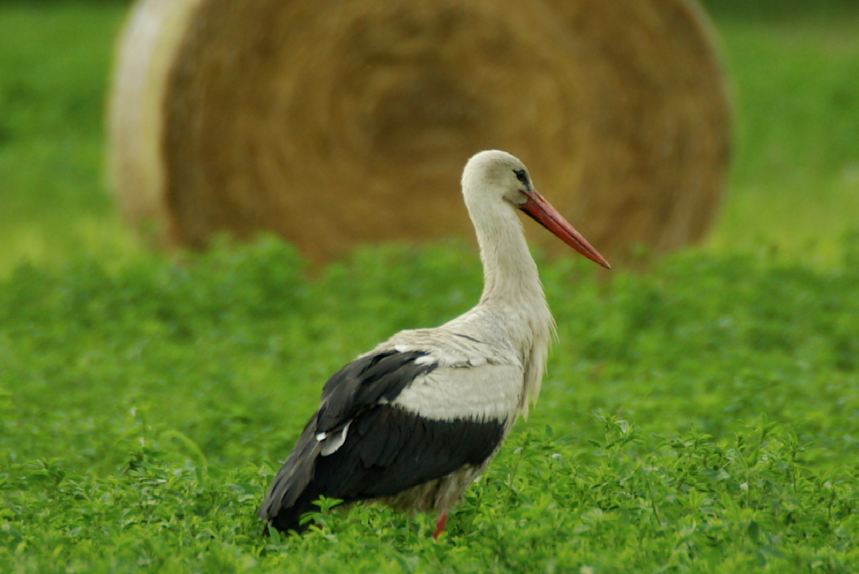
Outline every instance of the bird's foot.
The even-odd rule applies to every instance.
[[[448,514],[446,511],[438,519],[436,523],[436,529],[433,535],[433,539],[437,540],[439,535],[444,531]]]

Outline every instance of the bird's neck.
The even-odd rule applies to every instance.
[[[505,332],[524,367],[522,400],[520,406],[521,411],[527,419],[529,404],[536,402],[540,390],[543,371],[553,330],[553,321],[544,295],[537,268],[526,243],[521,224],[514,211],[504,204],[497,212],[472,216],[477,234],[484,273],[484,289],[479,303],[473,311],[485,310],[507,322]]]
[[[521,224],[514,211],[505,205],[494,213],[483,213],[474,218],[484,275],[484,287],[480,302],[485,304],[490,302],[505,303],[518,306],[524,303],[541,304],[545,301],[536,265],[529,251],[523,232]]]

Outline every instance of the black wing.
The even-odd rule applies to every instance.
[[[376,404],[383,400],[391,402],[418,376],[431,372],[437,367],[436,363],[417,363],[418,358],[428,356],[419,350],[402,353],[395,350],[390,350],[385,352],[360,358],[344,366],[327,381],[324,387],[317,419],[317,432],[328,432],[341,427],[356,416],[362,410]]]
[[[326,383],[321,408],[309,421],[295,448],[275,478],[259,511],[259,516],[280,530],[300,530],[299,521],[302,514],[313,509],[313,503],[322,495],[347,502],[390,496],[409,488],[444,476],[464,466],[481,464],[494,452],[503,438],[506,421],[480,421],[461,419],[445,421],[431,420],[400,407],[389,404],[417,375],[435,369],[435,364],[414,364],[423,353],[399,353],[394,351],[360,359],[344,367]],[[349,422],[345,443],[327,456],[321,456],[322,444],[317,438],[318,433],[341,428]]]

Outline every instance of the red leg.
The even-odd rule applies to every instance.
[[[436,525],[436,529],[433,535],[433,539],[437,540],[439,535],[444,531],[448,514],[449,513],[445,512],[438,518]]]

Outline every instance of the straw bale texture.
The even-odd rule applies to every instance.
[[[126,214],[135,225],[152,219],[166,243],[204,247],[212,234],[225,229],[241,239],[267,229],[293,241],[311,258],[321,262],[363,243],[397,239],[422,240],[472,232],[459,193],[459,177],[467,157],[481,149],[500,148],[519,156],[530,167],[539,190],[605,255],[617,258],[638,242],[661,252],[702,238],[716,210],[729,153],[729,109],[723,77],[706,24],[696,5],[686,0],[396,0],[384,3],[373,0],[142,0],[133,12],[120,45],[110,111],[111,173]]]

